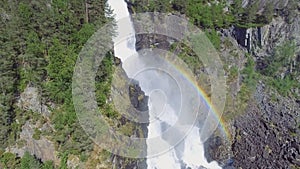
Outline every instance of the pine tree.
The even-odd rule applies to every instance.
[[[15,101],[15,96],[17,92],[18,75],[17,68],[17,57],[22,50],[20,46],[21,39],[18,37],[18,33],[16,29],[18,26],[18,21],[15,15],[11,15],[8,20],[0,20],[0,24],[3,25],[0,29],[0,148],[5,148],[8,142],[9,134],[10,136],[11,129],[10,125],[13,123],[15,115],[13,105]],[[16,8],[13,4],[8,4],[3,7],[7,7],[4,10],[5,12]]]
[[[25,152],[25,153],[22,158],[21,160],[21,164],[20,169],[40,169],[41,167],[42,166],[40,161],[33,156],[32,155],[31,156],[29,152]]]

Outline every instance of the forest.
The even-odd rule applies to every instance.
[[[57,132],[51,133],[43,133],[37,132],[34,136],[38,139],[41,134],[47,135],[54,141],[59,152],[65,152],[61,154],[62,158],[69,153],[82,155],[83,158],[85,154],[93,149],[91,142],[83,131],[78,122],[72,103],[71,87],[73,70],[79,53],[84,44],[95,31],[112,19],[110,11],[106,4],[106,0],[94,1],[71,1],[67,0],[39,1],[26,0],[22,1],[8,1],[2,0],[0,10],[1,15],[0,38],[1,47],[0,60],[0,94],[0,116],[1,120],[0,129],[0,144],[1,148],[0,152],[1,160],[0,168],[54,168],[53,164],[49,162],[44,163],[27,153],[21,159],[15,155],[10,153],[5,153],[5,148],[15,144],[22,127],[28,119],[34,119],[34,115],[39,120],[44,118],[32,112],[25,112],[16,106],[16,102],[20,94],[27,86],[38,87],[44,99],[44,103],[54,103],[60,109],[54,109],[50,119],[43,120],[50,120]],[[106,66],[102,66],[103,69],[99,69],[98,87],[103,91],[110,89],[102,83],[108,80],[113,59],[113,55],[108,55],[105,61]],[[99,98],[106,99],[105,92],[99,92]],[[66,168],[63,159],[60,168]]]
[[[72,102],[72,77],[75,64],[79,53],[86,42],[100,27],[113,20],[112,12],[106,4],[106,0],[24,0],[20,1],[12,0],[1,0],[0,13],[0,122],[0,168],[8,168],[33,169],[37,168],[48,169],[56,168],[67,169],[68,154],[79,155],[81,161],[87,161],[94,149],[93,143],[80,126]],[[141,0],[137,2],[127,2],[132,6],[133,12],[155,11],[186,15],[192,23],[204,30],[216,49],[220,49],[221,43],[220,30],[232,27],[250,28],[263,26],[271,22],[276,15],[286,15],[287,11],[292,11],[295,7],[291,2],[286,10],[275,10],[272,2],[268,3],[263,11],[259,13],[259,1],[245,8],[242,7],[242,0],[235,0],[231,5],[225,0],[214,1],[210,0]],[[293,67],[293,63],[296,45],[292,42],[277,47],[272,56],[267,59],[268,65],[256,72],[256,66],[252,58],[248,56],[245,68],[242,72],[245,89],[241,94],[241,99],[246,99],[250,89],[256,88],[257,78],[262,76],[267,80],[269,85],[274,87],[279,93],[285,96],[289,95],[292,89],[300,87],[296,80],[299,75],[299,67]],[[33,136],[37,141],[42,135],[54,142],[56,151],[59,152],[60,163],[56,164],[52,161],[43,161],[27,152],[21,157],[7,151],[7,147],[19,144],[19,136],[23,126],[28,120],[48,122],[54,127],[53,132],[42,132],[36,129]],[[120,127],[121,118],[111,105],[107,104],[111,88],[112,75],[115,67],[115,59],[112,51],[105,58],[99,68],[96,79],[97,97],[98,104],[106,117],[112,119],[112,123],[119,127],[121,131],[130,135],[135,129],[130,122]],[[20,109],[17,105],[20,94],[28,87],[36,87],[40,91],[44,104],[51,104],[56,105],[48,119],[35,112]],[[238,76],[238,69],[231,69],[232,77]],[[105,151],[99,151],[106,157],[110,158],[111,154]],[[188,62],[194,63],[194,59],[182,58]],[[281,79],[282,71],[289,72]],[[110,31],[115,32],[113,26]],[[293,13],[288,15],[293,18]]]

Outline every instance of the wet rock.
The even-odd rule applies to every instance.
[[[164,35],[145,34],[144,34],[138,34],[136,37],[136,50],[138,51],[142,49],[158,48],[161,49],[166,50],[170,49],[171,45],[174,40],[174,39],[171,38]]]
[[[117,67],[118,66],[121,64],[121,59],[117,57],[114,57],[114,63]]]
[[[147,165],[145,161],[147,160],[143,159],[136,159],[134,160],[130,159],[126,159],[126,158],[114,155],[112,157],[113,164],[113,168],[118,169],[146,169],[147,167]]]
[[[225,167],[229,168],[233,166],[233,161],[231,149],[231,144],[229,140],[224,136],[218,134],[218,132],[215,132],[204,144],[205,156],[208,162],[215,161],[217,161],[224,169]]]
[[[135,108],[140,111],[147,111],[148,109],[148,98],[142,90],[137,81],[133,80],[131,84],[129,86],[129,95],[131,103],[134,107]]]

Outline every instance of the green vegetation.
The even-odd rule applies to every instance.
[[[0,106],[0,168],[11,168],[32,169],[36,168],[53,169],[55,165],[50,161],[44,162],[26,152],[22,158],[8,152],[4,153],[5,148],[17,144],[22,147],[22,140],[19,140],[19,134],[23,125],[28,121],[32,123],[51,123],[55,130],[47,133],[36,128],[33,135],[34,139],[39,140],[41,136],[45,136],[55,143],[56,150],[60,155],[61,164],[55,168],[66,169],[68,156],[72,154],[80,157],[80,161],[89,161],[90,152],[94,150],[94,145],[79,124],[72,101],[72,79],[74,67],[79,53],[86,42],[96,30],[112,19],[111,12],[106,5],[106,0],[93,1],[89,0],[53,0],[49,1],[39,0],[24,0],[20,1],[2,1],[0,11]],[[246,8],[241,8],[242,0],[237,0],[230,5],[224,0],[217,1],[207,0],[135,0],[133,4],[133,11],[138,12],[153,11],[179,13],[185,14],[189,20],[204,31],[216,49],[220,49],[221,43],[218,31],[233,25],[246,28],[260,26],[270,22],[273,17],[274,7],[270,2],[265,10],[258,14],[259,3],[254,3]],[[287,42],[277,48],[273,55],[267,58],[266,63],[267,67],[259,72],[267,79],[269,85],[273,86],[281,95],[289,95],[293,89],[300,88],[298,81],[300,66],[295,64],[295,43]],[[112,76],[115,68],[113,55],[111,51],[104,58],[95,78],[96,98],[101,112],[114,128],[129,137],[136,131],[142,132],[138,125],[123,119],[110,102],[109,104]],[[43,98],[42,103],[53,103],[52,113],[50,117],[44,117],[36,112],[21,110],[16,105],[17,99],[27,86],[37,87],[41,93]],[[255,61],[249,56],[245,69],[241,72],[243,76],[241,89],[238,95],[238,111],[245,107],[251,96],[252,92],[255,88],[259,74],[255,73]],[[172,50],[180,49],[179,56],[191,69],[196,75],[204,67],[198,57],[187,47],[182,44],[173,43]],[[235,79],[238,74],[238,68],[234,66],[229,69],[229,80]],[[199,76],[198,80],[206,85],[210,83],[208,78]],[[99,151],[106,153],[102,157],[109,158],[111,153],[104,151]],[[294,9],[293,3],[289,3],[288,9]],[[206,91],[211,87],[201,85]],[[115,28],[111,28],[112,33]]]
[[[111,12],[106,5],[106,0],[93,1],[87,0],[74,1],[70,0],[35,1],[26,0],[22,1],[3,1],[0,10],[1,17],[0,20],[1,27],[0,28],[0,71],[0,118],[1,122],[0,127],[0,150],[4,150],[9,145],[13,146],[17,142],[22,147],[19,134],[23,125],[29,120],[34,124],[52,123],[55,131],[41,131],[38,127],[34,131],[33,138],[37,140],[44,136],[54,142],[56,151],[65,153],[61,155],[61,161],[60,168],[67,168],[66,163],[69,155],[77,155],[83,161],[88,161],[89,156],[94,147],[94,143],[88,137],[79,124],[72,101],[72,80],[74,68],[77,58],[82,48],[86,42],[93,34],[97,30],[103,26],[107,22],[112,20]],[[116,129],[129,135],[133,133],[133,130],[137,130],[137,127],[129,122],[123,125],[130,126],[129,128],[121,128],[120,121],[120,116],[112,104],[106,102],[110,96],[112,76],[114,69],[114,57],[112,52],[109,52],[102,62],[95,77],[96,95],[97,102],[100,109],[103,114]],[[51,116],[46,118],[36,112],[21,110],[16,106],[17,99],[27,86],[37,87],[42,95],[42,103],[50,103],[55,105],[51,111]],[[49,161],[44,164],[27,154],[21,159],[12,154],[5,154],[1,156],[0,168],[29,168],[53,168],[53,164]],[[110,33],[114,32],[113,26]]]
[[[23,0],[25,1],[3,1],[1,7],[1,16],[9,16],[0,18],[0,43],[1,49],[0,56],[0,118],[1,122],[0,127],[0,148],[3,149],[9,145],[13,145],[18,138],[18,134],[27,120],[31,119],[33,123],[43,119],[41,115],[35,115],[35,113],[21,111],[15,105],[17,96],[28,86],[38,87],[44,99],[47,101],[55,104],[50,120],[57,132],[47,133],[42,133],[39,129],[35,129],[33,138],[38,140],[42,134],[46,134],[50,138],[56,143],[57,151],[61,151],[79,155],[82,153],[91,151],[93,147],[92,141],[88,137],[80,126],[78,122],[72,102],[72,97],[71,88],[73,72],[76,60],[81,49],[90,36],[99,28],[112,19],[108,16],[112,15],[106,6],[106,0],[94,1],[88,1],[82,0],[78,1],[64,0],[42,1],[39,0],[35,1]],[[105,97],[102,96],[101,104],[105,103],[110,88],[110,83],[107,79],[112,73],[112,54],[103,61],[103,65],[99,70],[97,88],[101,90],[97,96],[102,92]],[[19,160],[10,154],[3,154],[1,160],[1,166],[10,166],[6,168],[18,168],[13,165],[18,163],[21,168],[37,168],[42,165],[27,154],[22,158],[20,162],[14,162],[14,159]],[[51,168],[50,162],[42,168]]]
[[[227,82],[228,80],[229,82],[234,80],[238,77],[238,73],[239,71],[237,66],[232,66],[229,70],[229,74]]]
[[[255,1],[249,5],[245,8],[242,7],[242,0],[237,0],[235,1],[234,1],[231,7],[232,13],[235,19],[234,24],[240,27],[244,27],[245,28],[262,26],[266,24],[270,23],[274,15],[274,3],[270,2],[267,3],[262,13],[258,14],[259,10],[259,6],[260,2],[259,1]]]
[[[195,53],[192,49],[183,43],[173,43],[170,50],[173,52],[175,51],[179,51],[178,57],[184,61],[194,73],[195,73],[203,67],[202,61],[200,59]]]
[[[287,76],[282,79],[272,79],[270,83],[268,84],[270,85],[274,87],[275,87],[275,88],[281,95],[286,96],[290,93],[292,88],[296,87],[298,85],[299,87],[299,83],[290,76]]]
[[[205,31],[206,35],[209,39],[210,41],[218,51],[220,48],[221,42],[220,37],[215,29],[210,29],[212,30],[207,30]]]
[[[249,55],[247,55],[247,62],[245,67],[242,72],[243,76],[243,82],[247,88],[252,89],[253,89],[257,86],[256,85],[258,78],[258,74],[256,72],[256,67],[255,62],[251,56]]]
[[[9,153],[5,153],[1,155],[0,160],[1,162],[0,167],[6,169],[54,169],[54,165],[52,161],[41,162],[41,161],[30,154],[31,153],[25,152],[22,158],[17,157],[15,154]]]
[[[300,88],[298,80],[297,82],[297,77],[299,77],[300,73],[296,63],[296,46],[294,41],[287,41],[282,44],[275,49],[274,53],[265,60],[266,68],[263,69],[259,72],[267,77],[267,80],[268,84],[276,89],[281,95],[286,96],[290,93],[293,88]]]
[[[200,28],[207,33],[207,35],[215,47],[218,49],[220,48],[220,38],[216,31],[226,28],[233,25],[239,27],[246,28],[262,26],[270,22],[271,22],[275,12],[273,2],[267,2],[265,10],[261,11],[259,5],[259,1],[252,2],[245,8],[242,7],[242,0],[235,0],[230,4],[225,0],[213,1],[215,0],[171,0],[173,1],[165,0],[140,0],[138,1],[133,1],[133,11],[138,13],[141,12],[155,12],[153,11],[168,13],[178,13],[185,14],[192,23]]]
[[[14,109],[13,105],[14,101],[14,95],[17,91],[16,87],[18,82],[17,76],[17,70],[15,69],[16,65],[17,56],[19,52],[18,45],[16,45],[18,38],[16,34],[16,30],[14,30],[14,26],[16,25],[16,21],[12,21],[11,25],[6,24],[2,18],[0,21],[1,26],[0,29],[1,32],[0,37],[0,77],[0,121],[1,121],[0,128],[1,128],[0,133],[0,147],[1,149],[5,148],[7,144],[6,139],[9,135],[11,131],[9,126],[12,124],[14,117]]]
[[[41,131],[39,129],[35,128],[34,131],[34,133],[32,137],[36,140],[39,140],[40,139]]]
[[[7,169],[10,168],[17,168],[19,166],[20,160],[15,154],[9,153],[4,153],[3,155],[2,153],[0,160],[1,162],[0,167],[3,168]]]
[[[285,42],[280,46],[277,47],[274,52],[270,57],[267,57],[266,61],[267,67],[263,70],[261,71],[264,75],[272,77],[278,76],[280,73],[293,74],[298,73],[293,71],[297,71],[293,64],[294,64],[294,60],[296,59],[295,51],[296,53],[296,45],[294,41],[288,41],[286,42]]]
[[[254,89],[255,91],[256,85],[257,83],[259,78],[259,74],[257,74],[256,70],[256,66],[255,62],[252,57],[253,56],[247,55],[247,62],[245,67],[242,71],[243,79],[242,83],[243,81],[242,87],[240,93],[240,97],[241,95],[242,102],[247,103],[247,101],[244,101],[250,99],[249,94],[251,94]]]
[[[206,0],[189,0],[185,3],[187,3],[186,11],[185,12],[187,15],[195,25],[199,26],[206,29],[211,28],[213,29],[218,28],[224,28],[229,26],[233,21],[233,17],[229,12],[225,12],[224,9],[226,6],[226,1],[221,1],[217,3],[216,1],[210,1],[209,5]]]
[[[25,152],[25,153],[21,160],[20,169],[37,169],[41,168],[41,164],[42,165],[40,161],[39,161],[27,152]]]
[[[64,153],[62,153],[61,156],[60,166],[59,169],[67,169],[67,167],[68,153],[66,152]]]
[[[48,161],[44,162],[42,167],[40,168],[45,169],[54,169],[54,163],[51,161]]]
[[[251,55],[247,54],[246,57],[247,57],[247,61],[243,70],[240,72],[242,77],[242,83],[236,97],[231,95],[227,95],[226,103],[226,107],[225,110],[230,112],[228,113],[224,113],[224,118],[227,120],[231,120],[240,115],[244,112],[248,105],[249,101],[251,101],[253,97],[253,94],[256,88],[257,83],[260,78],[260,76],[256,71],[256,64]],[[232,67],[229,71],[230,72],[229,77],[229,79],[231,79],[236,76],[237,76],[238,71],[236,67]]]

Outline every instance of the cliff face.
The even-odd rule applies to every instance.
[[[300,49],[299,51],[300,41],[300,23],[299,12],[296,17],[292,19],[291,23],[288,23],[285,18],[280,16],[273,19],[271,23],[262,27],[249,29],[249,33],[250,31],[252,33],[251,42],[252,47],[250,49],[258,59],[261,59],[266,56],[271,55],[274,50],[275,47],[281,44],[286,41],[290,40],[294,40],[296,43],[297,49],[297,53],[299,56]]]
[[[249,52],[253,52],[257,57],[262,57],[266,55],[270,55],[276,46],[284,42],[284,41],[294,39],[297,43],[298,49],[300,44],[300,33],[299,35],[300,27],[299,10],[300,6],[300,2],[292,1],[285,1],[275,0],[269,1],[261,0],[259,1],[243,0],[243,6],[246,8],[254,4],[254,3],[258,3],[258,13],[261,13],[268,8],[268,5],[273,5],[274,9],[274,16],[270,23],[266,25],[254,28],[236,28],[232,31],[232,36],[234,36],[237,40],[241,46],[248,48]],[[249,40],[249,42],[246,41]]]
[[[270,1],[266,0],[261,0],[257,1],[253,0],[243,0],[242,3],[243,5],[241,6],[245,7],[249,6],[255,3],[258,3],[259,5],[259,11],[263,11],[267,6],[268,4],[269,6]],[[285,1],[277,0],[272,0],[271,2],[273,6],[277,9],[282,9],[286,7],[288,5],[289,1],[290,0]]]
[[[275,15],[269,24],[260,27],[246,28],[232,27],[228,29],[222,29],[218,31],[221,36],[221,46],[220,53],[226,70],[228,90],[227,101],[224,114],[228,128],[231,134],[231,139],[226,138],[216,131],[215,135],[210,138],[206,144],[206,155],[209,160],[217,160],[226,168],[295,168],[300,167],[300,151],[299,147],[300,143],[300,121],[299,116],[300,110],[299,92],[297,89],[293,89],[291,94],[284,96],[271,85],[269,79],[276,81],[278,75],[282,81],[293,71],[300,71],[300,57],[300,2],[275,0],[271,2],[263,0],[257,1],[243,0],[243,8],[256,3],[260,4],[258,12],[263,12],[270,4],[274,5],[275,11]],[[287,68],[288,66],[279,64],[276,69],[280,70],[276,76],[268,76],[260,75],[255,77],[258,82],[247,96],[240,96],[244,85],[243,80],[248,77],[243,75],[245,67],[247,66],[247,58],[254,60],[254,74],[260,74],[266,65],[270,65],[270,61],[275,60],[275,55],[279,46],[290,42],[294,42],[295,54],[292,56],[290,61],[292,68]],[[136,45],[138,49],[153,47],[170,50],[169,38],[151,35],[138,35]],[[300,80],[295,72],[294,77],[294,83],[300,85]],[[139,2],[132,1],[129,6],[137,4]],[[242,103],[240,97],[245,97]],[[181,51],[178,48],[176,55]]]
[[[127,127],[133,125],[134,127],[131,132],[130,137],[142,138],[146,138],[148,133],[147,126],[149,125],[146,123],[140,123],[138,118],[142,116],[146,119],[149,119],[148,108],[148,96],[146,96],[144,92],[139,85],[138,81],[128,78],[123,68],[122,70],[121,65],[116,66],[115,73],[113,77],[112,90],[112,99],[116,105],[116,107],[122,116],[120,119],[122,127]],[[116,155],[112,155],[113,168],[132,169],[130,168],[137,169],[142,169],[146,168],[146,163],[145,159],[132,159],[123,157]],[[138,116],[139,113],[144,113]],[[126,131],[124,135],[128,134]],[[142,151],[143,153],[146,149]]]
[[[234,130],[234,137],[232,147],[232,151],[234,155],[234,166],[244,168],[255,168],[259,166],[261,168],[296,168],[300,166],[300,150],[298,145],[300,145],[299,108],[299,100],[292,96],[288,97],[284,97],[275,90],[269,87],[266,80],[263,77],[253,93],[254,97],[249,103],[249,105],[244,114],[235,118],[232,123]],[[283,69],[281,76],[282,80],[289,74],[291,70],[298,71],[300,54],[300,29],[299,9],[294,11],[289,11],[294,13],[295,17],[286,16],[283,10],[282,15],[275,17],[270,24],[257,28],[244,29],[244,37],[250,35],[248,45],[243,46],[252,54],[255,61],[257,71],[261,70],[269,64],[268,60],[275,60],[276,48],[281,45],[290,41],[295,43],[295,52],[292,63],[293,69],[289,70],[282,65],[276,68],[279,70]],[[288,4],[285,4],[281,4],[281,8],[277,7],[279,11]],[[299,78],[296,77],[296,83],[300,84]],[[237,35],[235,31],[233,34]],[[274,4],[280,4],[278,2]]]

